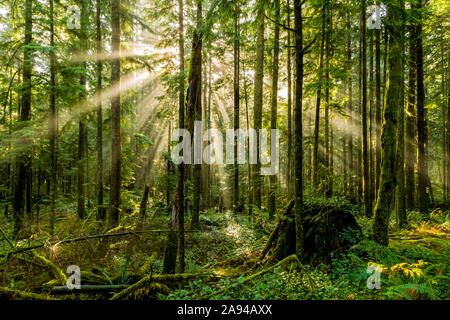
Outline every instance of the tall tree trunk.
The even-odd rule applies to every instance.
[[[201,71],[202,65],[202,34],[200,30],[202,17],[202,5],[201,0],[197,1],[197,26],[194,31],[193,40],[193,46],[191,60],[191,67],[189,77],[189,85],[187,93],[187,119],[188,129],[191,134],[194,132],[194,122],[197,120],[201,120],[201,87],[202,75]],[[201,164],[196,164],[194,160],[193,169],[193,184],[194,188],[193,193],[193,200],[192,225],[194,227],[198,226],[199,220],[199,210],[201,186]]]
[[[86,176],[87,152],[86,154],[87,146],[86,140],[87,138],[87,117],[83,112],[80,116],[79,125],[77,171],[77,213],[80,219],[83,219],[86,215],[85,201],[86,195]],[[87,44],[88,38],[87,34],[88,16],[87,0],[81,0],[81,14],[79,39],[80,41],[80,51],[83,56],[87,54]],[[81,62],[82,73],[80,77],[80,85],[81,89],[80,96],[80,101],[85,101],[87,97],[86,87],[87,81],[87,62]]]
[[[375,33],[375,77],[376,87],[375,91],[376,109],[375,121],[376,149],[375,179],[375,190],[374,194],[376,199],[379,187],[379,183],[381,170],[381,110],[381,61],[380,38],[381,30],[376,28]]]
[[[278,92],[278,83],[279,61],[279,44],[280,32],[278,24],[274,24],[274,38],[273,61],[272,91],[271,96],[271,128],[272,130],[277,128],[277,114]],[[269,213],[269,217],[273,217],[275,213],[276,209],[276,194],[277,174],[270,175],[270,187],[268,205]],[[277,22],[280,18],[280,0],[275,0],[275,15],[274,17]],[[276,151],[271,149],[271,154]]]
[[[374,117],[373,118],[374,111],[374,59],[374,29],[369,32],[370,43],[369,46],[370,46],[369,53],[370,51],[369,68],[369,132],[368,137],[369,159],[369,167],[370,175],[369,173],[370,189],[370,198],[371,204],[373,203],[375,187],[374,180],[374,168],[375,170],[373,143],[373,133]]]
[[[396,216],[398,227],[402,228],[406,227],[407,223],[405,189],[405,172],[404,168],[405,152],[405,145],[404,141],[405,137],[404,128],[404,90],[405,92],[404,83],[404,68],[405,60],[404,62],[405,53],[404,38],[402,35],[401,48],[401,65],[402,63],[401,84],[399,90],[400,95],[399,100],[397,142],[397,153],[396,155],[397,171]],[[403,23],[399,31],[403,36],[405,33],[405,28]],[[403,2],[402,7],[403,9]]]
[[[254,204],[259,208],[261,208],[261,177],[260,173],[261,169],[260,156],[260,143],[259,134],[262,124],[263,87],[263,81],[264,73],[263,75],[264,59],[264,14],[262,4],[259,4],[256,20],[257,21],[256,50],[255,76],[254,85],[254,128],[257,133],[256,144],[257,150],[256,154],[257,156],[257,160],[252,169],[253,197]]]
[[[239,25],[240,14],[238,1],[236,1],[235,16],[235,30],[234,41],[234,127],[235,133],[239,128],[240,97],[239,90],[239,78],[240,70],[239,72],[240,46],[239,38],[240,34]],[[234,169],[233,192],[233,205],[234,211],[240,210],[239,209],[239,166],[237,162],[238,158],[237,151],[238,153],[238,139],[236,136],[234,139]]]
[[[96,49],[98,57],[97,58],[97,128],[97,207],[97,220],[105,220],[105,209],[103,203],[103,134],[102,103],[102,58],[101,60],[102,52],[101,13],[101,0],[96,0]]]
[[[50,177],[49,181],[50,187],[50,205],[51,209],[50,220],[50,234],[54,235],[55,210],[55,204],[57,188],[56,183],[57,172],[56,163],[56,138],[57,134],[56,123],[56,114],[55,79],[56,74],[55,57],[54,26],[54,0],[49,0],[50,14],[50,45],[52,49],[50,53],[50,107],[49,128],[50,146]]]
[[[368,154],[368,149],[367,116],[367,84],[366,39],[366,0],[362,0],[361,3],[361,53],[362,55],[361,60],[362,66],[361,75],[362,81],[361,86],[362,90],[360,100],[361,98],[362,136],[362,166],[363,180],[364,214],[368,217],[372,217],[372,208],[370,184],[370,166]]]
[[[185,246],[184,223],[184,208],[185,186],[185,166],[183,162],[179,166],[178,189],[178,199],[174,199],[178,202],[177,222],[178,232],[178,258],[179,272],[183,273],[185,269]],[[180,74],[179,87],[179,112],[178,125],[180,129],[184,129],[185,125],[185,107],[184,90],[185,86],[184,47],[184,17],[183,0],[178,0],[179,10],[178,19],[179,17],[179,37],[178,41],[179,47],[179,58],[180,62],[179,69]],[[181,136],[179,142],[181,143],[183,138]]]
[[[416,50],[415,41],[417,28],[412,23],[409,26],[409,48],[408,71],[408,94],[406,118],[406,131],[405,162],[406,166],[405,173],[405,187],[406,207],[411,211],[414,207],[415,181],[414,172],[416,157],[414,140],[415,142],[415,122],[416,110],[415,106],[416,102]]]
[[[292,175],[292,117],[292,95],[291,62],[291,32],[287,30],[287,88],[288,92],[287,103],[288,112],[287,117],[288,125],[287,123],[288,133],[287,142],[288,146],[287,165],[287,180],[288,198],[290,198],[292,193],[291,189]],[[290,17],[291,14],[290,9],[290,4],[289,0],[287,0],[287,24],[289,28],[291,26]]]
[[[416,50],[417,54],[416,58],[417,78],[417,134],[418,156],[418,207],[423,214],[428,215],[429,201],[429,195],[427,190],[428,186],[428,164],[426,152],[426,146],[428,142],[427,131],[427,127],[426,110],[424,104],[425,95],[424,88],[423,59],[423,51],[422,40],[423,34],[422,27],[423,29],[422,20],[422,0],[418,0],[416,6],[419,15],[416,38]]]
[[[352,128],[354,124],[354,116],[352,98],[352,66],[351,27],[351,13],[349,8],[347,15],[347,51],[348,77],[348,112],[350,116],[349,122],[350,124],[349,128]],[[354,171],[354,164],[353,157],[354,159],[353,150],[353,131],[349,130],[347,134],[348,138],[348,168],[349,175],[348,184],[348,193],[353,199],[354,193],[354,177],[353,179]]]
[[[248,103],[247,86],[245,68],[244,60],[242,64],[244,83],[244,97],[245,105],[246,117],[246,121],[247,131],[249,132],[250,128],[249,111]],[[248,202],[249,206],[248,210],[248,214],[251,215],[252,209],[250,205],[253,204],[252,174],[250,161],[248,161],[248,169],[247,167],[248,175]],[[249,138],[246,139],[249,141]],[[250,146],[249,142],[248,145]],[[249,151],[250,153],[250,148]]]
[[[313,188],[317,188],[321,179],[322,175],[321,173],[324,159],[323,151],[320,148],[319,130],[320,126],[320,114],[321,94],[321,90],[322,86],[321,84],[323,63],[323,59],[325,47],[326,29],[326,7],[325,4],[322,8],[322,26],[320,52],[319,62],[317,71],[319,79],[319,85],[317,93],[315,113],[313,153]]]
[[[110,196],[110,214],[109,223],[110,227],[116,227],[119,223],[120,201],[121,173],[121,143],[120,116],[121,110],[120,67],[120,35],[121,31],[120,20],[120,0],[112,0],[112,13],[111,17],[112,31],[112,43],[111,45],[114,56],[111,65],[111,85],[117,88],[111,102],[111,174],[110,183],[111,187]]]
[[[397,30],[401,30],[403,23],[403,0],[399,0],[387,4],[387,29],[389,33],[389,78],[387,88],[386,105],[384,111],[384,119],[382,129],[381,142],[382,150],[381,154],[382,160],[380,187],[378,194],[373,223],[373,236],[375,241],[387,246],[389,242],[388,231],[389,218],[391,210],[391,205],[396,186],[396,147],[397,131],[398,109],[401,102],[401,95],[399,89],[402,85],[403,64],[402,57],[402,49],[403,35]]]
[[[331,13],[329,1],[327,1],[325,6],[326,18],[326,45],[325,72],[325,81],[326,85],[325,92],[325,101],[326,99],[325,108],[325,157],[326,177],[325,192],[327,196],[331,196],[332,192],[332,168],[333,164],[332,153],[332,130],[331,125],[329,119],[329,113],[331,100],[330,89],[331,85],[330,78],[330,62],[331,48],[330,41],[332,29],[331,18]]]
[[[24,16],[25,20],[25,34],[23,50],[23,65],[22,69],[23,79],[19,117],[19,121],[21,122],[30,120],[31,106],[31,89],[32,85],[31,80],[33,63],[32,62],[32,50],[29,46],[32,40],[32,0],[26,0]],[[29,151],[25,151],[17,158],[17,175],[13,202],[14,222],[14,235],[18,236],[23,226],[24,212],[24,199],[27,175],[29,173],[30,159]]]
[[[447,197],[446,202],[449,203],[450,201],[450,50],[447,49],[447,57],[446,80],[446,88],[447,111],[446,132],[447,150],[447,154],[446,159],[447,157],[446,177],[447,183],[446,182],[447,192]],[[444,99],[445,101],[445,96]]]
[[[295,181],[294,185],[295,191],[295,215],[296,253],[298,258],[303,260],[304,256],[304,230],[303,226],[304,222],[303,201],[303,181],[302,168],[303,164],[302,123],[303,75],[303,41],[302,18],[301,0],[294,0],[295,30],[295,59],[296,63],[295,92],[294,125],[295,142],[294,143],[294,156],[295,161],[294,165],[295,171]]]

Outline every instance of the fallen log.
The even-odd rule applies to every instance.
[[[133,231],[118,233],[104,234],[90,235],[77,238],[70,239],[64,240],[59,241],[48,244],[45,243],[28,247],[22,248],[16,248],[16,250],[11,251],[7,253],[0,253],[0,258],[5,256],[9,257],[12,255],[44,247],[45,246],[53,246],[57,245],[70,243],[87,240],[93,239],[104,238],[108,238],[112,237],[139,234],[157,232],[169,232],[173,230],[169,229],[157,229],[155,230],[137,231]],[[199,230],[187,230],[184,232],[203,232],[205,231]]]
[[[10,299],[19,298],[23,300],[55,300],[50,297],[44,295],[13,289],[4,287],[0,287],[0,299]]]
[[[114,291],[123,290],[129,287],[131,285],[82,285],[81,284],[80,289],[70,289],[66,286],[56,286],[51,289],[50,294],[54,295],[61,294],[75,294],[82,293],[103,292],[107,292]]]
[[[143,287],[152,283],[157,283],[167,285],[165,286],[177,285],[181,286],[184,282],[189,281],[195,279],[203,279],[207,278],[216,280],[222,278],[217,276],[209,274],[195,274],[184,273],[180,274],[176,274],[154,275],[149,275],[143,278],[134,284],[110,298],[110,300],[116,300],[124,298],[133,292]]]
[[[57,266],[49,260],[46,258],[37,254],[34,250],[30,251],[32,252],[33,256],[41,262],[46,267],[50,269],[61,284],[65,284],[67,282],[67,278],[64,272]]]

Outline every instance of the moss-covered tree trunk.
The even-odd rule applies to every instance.
[[[398,167],[397,170],[397,181],[396,204],[396,216],[398,227],[402,228],[406,227],[407,223],[406,209],[405,188],[405,172],[404,168],[405,150],[405,145],[404,140],[405,136],[404,131],[405,126],[404,125],[404,86],[404,68],[402,68],[401,78],[400,95],[399,111],[398,120],[398,129],[396,162]],[[404,59],[405,55],[404,48],[405,50],[403,38],[402,36],[401,48],[402,52],[402,65],[404,65]],[[399,32],[404,35],[405,32],[405,28],[403,23]]]
[[[381,137],[381,170],[380,187],[376,204],[373,225],[373,236],[374,240],[384,245],[388,245],[389,241],[388,234],[388,227],[391,210],[391,205],[396,186],[396,148],[398,117],[399,109],[401,106],[401,97],[400,90],[402,86],[403,72],[402,50],[403,34],[398,31],[402,29],[403,21],[403,0],[399,0],[391,2],[387,6],[387,31],[389,35],[389,47],[388,51],[389,75],[387,86],[386,104],[384,109],[382,130]]]
[[[374,195],[376,200],[377,192],[379,187],[379,183],[381,171],[381,117],[382,119],[381,112],[381,49],[380,38],[381,30],[377,29],[375,32],[375,74],[376,90],[375,88],[376,104],[376,109],[375,120],[376,126],[375,130],[376,140],[376,149],[375,174],[375,186]]]
[[[287,128],[288,132],[287,143],[287,183],[288,197],[290,198],[292,194],[292,138],[292,81],[291,76],[292,72],[291,67],[291,33],[289,30],[287,33],[287,89],[288,98],[287,96]],[[291,24],[291,9],[289,0],[287,0],[287,8],[286,12],[287,16],[287,24],[289,28]]]
[[[188,81],[189,80],[188,92],[186,97],[187,101],[187,105],[186,107],[188,130],[194,139],[194,122],[201,120],[201,94],[202,72],[202,33],[200,29],[202,21],[202,2],[197,0],[197,14],[196,18],[197,24],[193,37],[193,44]],[[193,163],[193,197],[192,226],[195,227],[199,225],[200,198],[201,192],[201,164],[195,163],[195,160]],[[195,146],[193,142],[191,146]]]
[[[416,104],[416,51],[415,46],[416,28],[411,21],[408,28],[409,32],[409,47],[408,68],[408,96],[407,101],[406,124],[405,158],[405,187],[406,207],[410,210],[414,208],[415,202],[415,181],[414,172],[416,159],[415,144],[415,126]]]

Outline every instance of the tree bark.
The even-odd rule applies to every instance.
[[[190,64],[189,85],[187,93],[187,119],[188,129],[193,135],[194,129],[194,122],[197,120],[201,120],[201,93],[202,71],[201,73],[202,65],[202,32],[200,31],[202,18],[202,5],[201,0],[197,1],[197,26],[194,31],[193,40],[193,46]],[[193,187],[194,185],[193,197],[192,226],[194,227],[198,226],[199,220],[201,185],[201,164],[197,164],[193,163]]]
[[[54,30],[54,0],[49,0],[50,14],[50,45],[52,49],[50,53],[50,109],[49,126],[50,148],[50,177],[49,181],[50,187],[50,205],[51,209],[50,220],[50,234],[54,235],[55,209],[55,204],[57,188],[56,183],[57,183],[56,153],[56,138],[57,134],[56,121],[56,104],[55,87],[56,83],[55,76],[56,78],[55,53]]]
[[[422,14],[422,0],[418,0],[416,6],[419,15],[417,27],[416,40],[416,50],[417,54],[416,58],[417,78],[417,134],[418,156],[418,206],[420,210],[424,215],[428,215],[429,202],[428,179],[428,164],[426,152],[426,148],[428,141],[426,111],[424,104],[425,97],[424,86],[423,61],[423,50],[422,39],[423,35]]]
[[[183,162],[179,166],[178,189],[178,199],[174,199],[178,202],[177,220],[178,234],[178,243],[177,247],[178,253],[178,266],[180,273],[183,273],[185,268],[185,247],[184,224],[184,211],[185,183],[185,166]],[[185,105],[184,90],[185,86],[184,47],[184,17],[183,0],[178,0],[179,10],[179,30],[178,28],[179,36],[178,42],[179,46],[179,58],[180,62],[179,69],[180,74],[179,87],[179,104],[178,125],[181,130],[185,127]],[[179,142],[183,142],[181,136]]]
[[[365,217],[372,217],[372,210],[370,178],[370,167],[368,151],[369,146],[367,124],[367,73],[366,40],[366,0],[362,0],[361,3],[361,52],[362,56],[361,59],[362,65],[361,76],[362,80],[361,87],[361,106],[362,140],[362,165],[363,181],[362,188],[363,186],[364,210]]]
[[[297,257],[302,261],[304,258],[304,237],[303,226],[304,222],[303,201],[303,174],[302,170],[303,165],[302,122],[303,74],[303,37],[301,0],[294,0],[295,30],[295,56],[296,66],[295,89],[294,127],[295,140],[294,145],[294,154],[295,160],[294,164],[295,168],[295,181],[294,185],[295,195],[294,199],[295,203],[295,211],[294,216],[295,220],[296,250]]]
[[[19,121],[21,122],[30,120],[31,106],[31,91],[32,85],[31,81],[32,73],[32,49],[28,47],[32,40],[32,0],[26,0],[24,16],[25,20],[25,33],[23,55],[22,77],[23,81],[22,86],[20,110],[18,111],[19,115]],[[14,235],[17,237],[23,226],[24,212],[24,200],[26,182],[30,164],[30,156],[28,151],[24,151],[17,159],[17,175],[13,202],[14,222]]]
[[[290,198],[292,193],[291,189],[292,175],[292,117],[292,81],[291,76],[292,72],[291,67],[291,32],[287,30],[287,88],[288,92],[287,103],[288,112],[287,117],[288,125],[287,123],[288,133],[287,142],[288,146],[287,173],[287,181],[288,197]],[[287,24],[289,28],[291,26],[290,17],[291,14],[290,9],[290,4],[289,0],[287,0]]]
[[[260,2],[259,5],[256,20],[257,21],[256,48],[255,78],[254,83],[254,128],[257,132],[256,145],[257,149],[256,156],[257,154],[256,164],[253,165],[252,171],[253,197],[254,205],[260,209],[261,209],[261,177],[260,173],[261,169],[260,156],[260,143],[259,134],[262,124],[263,87],[263,81],[264,73],[263,75],[264,59],[264,14],[262,6]]]
[[[240,33],[239,27],[240,11],[238,1],[236,1],[235,16],[234,53],[234,86],[233,90],[234,96],[234,124],[233,124],[235,132],[240,127],[239,120],[240,105],[239,82],[239,76],[240,72],[239,68],[240,50],[240,43],[239,39]],[[234,211],[238,211],[240,206],[239,191],[239,166],[237,162],[238,155],[237,154],[238,150],[237,137],[234,137],[234,169],[233,192],[233,205]]]
[[[121,111],[120,72],[120,35],[121,31],[120,20],[120,0],[112,0],[112,13],[111,17],[112,31],[112,43],[111,45],[114,56],[111,63],[111,86],[118,88],[111,100],[111,174],[110,183],[111,187],[110,196],[110,210],[109,227],[116,227],[119,223],[120,201],[121,173],[121,144],[120,115]]]
[[[101,0],[96,0],[96,41],[97,63],[97,133],[97,207],[97,220],[105,220],[105,210],[103,202],[103,130],[102,107],[102,61],[101,57],[102,53],[101,8]]]
[[[280,30],[278,24],[274,24],[274,38],[273,61],[272,91],[271,96],[271,128],[272,130],[277,128],[277,114],[278,92],[278,83],[279,61],[279,46]],[[270,176],[270,186],[268,203],[269,215],[270,219],[274,216],[276,209],[276,196],[277,175],[275,174]],[[275,0],[275,14],[274,19],[279,22],[280,16],[280,0]],[[276,151],[271,149],[271,153],[274,153]]]
[[[398,110],[401,100],[399,87],[401,89],[403,68],[402,59],[402,47],[403,35],[397,30],[401,30],[403,23],[403,0],[399,0],[387,4],[387,30],[389,34],[389,47],[388,51],[389,67],[389,79],[387,85],[386,105],[384,111],[384,118],[381,137],[381,172],[380,187],[376,204],[373,225],[373,236],[374,240],[383,245],[387,246],[389,242],[388,231],[389,218],[391,210],[391,205],[396,186],[396,149]]]

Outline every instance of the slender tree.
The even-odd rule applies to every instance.
[[[407,223],[405,189],[405,172],[404,168],[405,152],[405,145],[404,141],[405,137],[404,128],[404,116],[405,112],[404,107],[404,68],[402,68],[401,78],[400,76],[399,100],[397,142],[397,152],[396,156],[397,170],[397,174],[396,178],[397,182],[396,203],[396,216],[398,227],[402,228],[406,227]],[[405,56],[404,47],[404,42],[401,40],[401,63],[403,67],[405,65],[404,56]],[[399,31],[403,34],[405,33],[405,28],[403,23]]]
[[[202,71],[201,73],[202,65],[202,33],[201,29],[202,19],[202,1],[200,0],[197,3],[197,26],[194,31],[193,40],[193,46],[191,60],[191,66],[189,76],[189,85],[186,98],[187,102],[186,110],[187,116],[188,129],[190,132],[194,132],[194,121],[201,120],[201,93]],[[194,161],[193,170],[193,183],[194,187],[193,196],[192,226],[198,226],[199,220],[201,185],[201,164],[196,164]]]
[[[292,191],[291,192],[292,173],[292,112],[292,81],[291,77],[292,73],[291,66],[291,32],[287,31],[287,85],[288,94],[287,99],[287,109],[288,107],[287,122],[288,133],[287,142],[288,146],[287,173],[287,178],[288,195],[290,198]],[[290,27],[291,25],[291,20],[290,4],[289,0],[288,0],[286,5],[287,9],[287,26]]]
[[[235,13],[234,22],[234,62],[234,86],[233,90],[234,94],[234,123],[233,123],[235,132],[239,129],[240,125],[239,123],[240,107],[239,79],[240,75],[239,61],[240,57],[240,45],[239,36],[240,38],[239,22],[240,16],[239,1],[236,1]],[[238,149],[237,136],[234,139],[234,169],[233,192],[233,206],[235,211],[239,210],[239,166],[237,162],[237,155]]]
[[[254,129],[258,132],[260,131],[262,124],[263,87],[263,75],[264,57],[264,10],[262,1],[258,1],[258,5],[256,21],[257,21],[256,42],[256,57],[255,68],[254,91]],[[257,153],[257,160],[252,169],[253,197],[254,204],[259,208],[261,208],[261,177],[260,173],[261,169],[260,156],[260,141],[258,133],[256,140]]]
[[[295,181],[294,185],[295,195],[295,223],[296,245],[296,253],[298,258],[303,260],[304,256],[304,232],[303,225],[304,221],[303,202],[303,173],[302,169],[303,165],[303,145],[302,141],[303,137],[302,130],[302,114],[303,84],[303,40],[302,17],[302,4],[300,0],[294,0],[295,30],[295,62],[296,67],[295,86],[294,128],[295,139],[294,146],[294,155]]]
[[[271,129],[277,129],[277,114],[278,92],[278,83],[279,61],[279,46],[280,30],[279,26],[276,22],[274,25],[274,38],[273,61],[272,90],[271,97]],[[270,218],[274,216],[276,209],[276,201],[275,197],[277,181],[277,177],[275,174],[270,176],[270,187],[268,203],[269,214]],[[275,5],[275,20],[278,21],[280,17],[280,0],[275,0],[274,7]],[[271,150],[271,154],[276,151]]]
[[[416,4],[418,19],[416,35],[416,59],[417,81],[416,85],[417,95],[417,136],[418,160],[417,164],[418,168],[418,206],[421,212],[426,215],[428,214],[429,202],[428,164],[426,152],[426,147],[428,142],[427,127],[426,110],[424,104],[425,97],[424,84],[423,57],[423,48],[422,41],[423,35],[422,4],[422,0],[418,0]]]
[[[23,56],[22,77],[23,81],[21,95],[21,101],[19,113],[19,121],[22,122],[30,120],[31,109],[32,67],[33,69],[32,56],[33,52],[30,46],[32,39],[32,26],[33,22],[32,17],[32,0],[25,0],[25,7],[24,15],[25,25],[25,33],[23,49]],[[14,221],[14,233],[17,237],[23,226],[24,212],[24,191],[29,170],[30,164],[30,157],[29,152],[24,151],[17,159],[17,175],[15,187],[13,203]]]
[[[326,8],[325,4],[322,8],[322,21],[320,53],[318,67],[317,71],[319,78],[319,84],[317,92],[316,104],[315,113],[314,134],[313,151],[313,188],[317,188],[319,186],[319,182],[322,175],[320,173],[322,165],[323,167],[324,157],[323,153],[319,147],[320,142],[319,140],[320,118],[321,93],[322,89],[321,79],[322,79],[324,53],[326,34]]]
[[[348,112],[350,116],[349,121],[351,128],[354,122],[353,119],[352,82],[352,52],[351,29],[351,12],[349,7],[347,15],[347,57],[348,71],[349,73],[347,78],[348,84]],[[354,159],[353,150],[353,133],[350,129],[347,134],[348,138],[347,146],[348,144],[348,171],[350,176],[348,180],[349,187],[348,188],[348,195],[353,195],[354,183],[353,175],[354,173],[354,164],[353,157]]]
[[[101,57],[102,53],[102,40],[101,17],[101,0],[96,0],[96,40],[97,62],[97,70],[96,68],[97,76],[97,207],[97,219],[101,220],[105,220],[105,210],[103,204],[103,128],[102,105],[102,65],[103,65]]]
[[[412,22],[408,26],[409,42],[408,75],[408,94],[407,101],[406,124],[405,155],[405,162],[406,166],[405,171],[405,187],[406,207],[410,210],[414,208],[415,181],[414,174],[415,162],[416,158],[415,153],[415,131],[416,99],[416,45],[415,41],[417,28]]]
[[[361,108],[362,140],[362,159],[363,185],[364,208],[364,212],[367,217],[372,217],[372,208],[370,184],[369,147],[367,121],[367,73],[366,40],[366,0],[362,0],[361,3],[361,43],[360,41],[361,49],[361,57],[360,57],[362,65],[361,76],[362,83],[361,84]]]
[[[381,39],[381,29],[376,29],[375,32],[375,96],[375,110],[375,132],[376,140],[375,144],[376,152],[375,175],[375,200],[376,198],[376,194],[378,190],[381,170],[381,116],[382,112],[381,107]]]
[[[185,267],[185,249],[184,226],[184,206],[185,184],[185,167],[184,163],[180,163],[179,168],[178,184],[177,188],[178,198],[174,200],[178,202],[177,222],[178,232],[178,258],[179,272],[183,274]],[[184,95],[185,81],[184,50],[184,5],[183,0],[178,0],[179,11],[178,15],[179,23],[178,33],[179,59],[179,71],[180,75],[179,86],[179,102],[178,125],[181,129],[185,127],[185,102]],[[182,142],[182,138],[180,137],[180,143]]]
[[[78,142],[77,174],[77,212],[80,219],[83,219],[86,215],[86,210],[85,206],[86,202],[86,186],[87,164],[87,119],[86,115],[83,111],[80,115],[79,125]],[[87,0],[81,0],[81,12],[79,38],[79,49],[82,56],[87,54],[88,37],[87,33],[88,21],[88,15]],[[86,61],[82,61],[80,67],[84,70],[81,74],[79,83],[81,88],[79,96],[81,103],[84,103],[87,97],[87,92],[86,88],[87,84],[87,65]]]
[[[49,182],[50,186],[51,205],[50,228],[51,236],[54,232],[55,212],[55,204],[57,188],[56,187],[57,179],[56,156],[56,138],[57,134],[56,121],[56,96],[55,92],[56,78],[55,52],[54,29],[54,0],[49,0],[50,28],[50,44],[51,48],[50,57],[50,109],[49,126],[50,148],[50,164],[51,170]]]
[[[120,21],[120,0],[112,0],[112,13],[111,17],[112,31],[111,45],[113,54],[111,65],[111,84],[115,91],[111,101],[111,175],[110,182],[111,186],[110,197],[110,215],[109,224],[112,228],[119,224],[120,201],[121,173],[121,141],[120,118],[121,108],[120,67],[120,34],[121,30]]]

